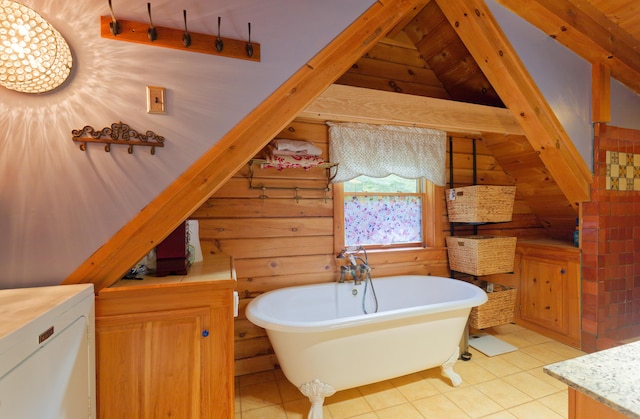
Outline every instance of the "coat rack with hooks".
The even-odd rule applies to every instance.
[[[266,190],[291,190],[295,192],[293,198],[298,202],[302,199],[324,199],[325,203],[329,198],[328,194],[331,190],[329,185],[337,173],[337,163],[332,163],[326,162],[314,167],[317,168],[325,168],[327,171],[327,180],[326,187],[322,188],[318,187],[283,187],[267,186],[261,183],[257,185],[253,185],[254,177],[254,165],[258,165],[267,163],[267,160],[259,159],[253,159],[249,161],[250,170],[249,185],[249,190],[261,190],[262,194],[258,197],[262,199],[269,198],[266,194]],[[324,193],[323,198],[306,198],[299,195],[299,191],[323,191]],[[336,169],[332,176],[331,171],[332,167]]]
[[[139,22],[121,19],[117,19],[109,2],[111,16],[100,16],[101,37],[110,39],[169,48],[181,50],[248,60],[260,62],[261,52],[260,44],[251,41],[251,22],[248,23],[248,39],[245,41],[222,37],[220,35],[221,18],[218,16],[218,35],[212,35],[190,32],[187,27],[187,11],[183,10],[184,22],[184,29],[177,29],[153,25],[151,17],[151,5],[147,3],[149,22]]]
[[[152,131],[147,130],[144,134],[130,128],[130,126],[121,122],[118,122],[97,131],[92,126],[86,126],[79,130],[72,130],[72,141],[80,143],[81,151],[86,151],[86,147],[87,143],[101,143],[106,144],[104,148],[106,152],[110,152],[112,144],[117,144],[128,145],[128,154],[133,154],[133,150],[134,146],[145,146],[150,147],[150,153],[154,156],[156,147],[164,147],[164,142],[165,138],[156,134]]]

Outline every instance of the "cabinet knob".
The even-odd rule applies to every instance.
[[[563,274],[567,273],[566,272],[566,270],[565,269],[561,269],[560,273]]]
[[[205,330],[202,331],[202,336],[206,338],[207,337],[209,336],[209,331],[205,329]]]

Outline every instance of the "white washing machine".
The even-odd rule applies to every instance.
[[[94,289],[92,284],[84,284],[0,290],[0,419],[83,419],[96,417],[95,364],[95,338]]]

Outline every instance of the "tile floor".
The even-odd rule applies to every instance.
[[[578,356],[585,353],[513,324],[483,330],[519,348],[517,351],[493,357],[488,357],[470,347],[472,359],[466,362],[458,361],[454,368],[463,378],[463,384],[456,388],[452,387],[448,379],[441,377],[439,367],[377,383],[338,392],[324,401],[324,419],[356,418],[360,419],[391,418],[407,419],[418,418],[456,419],[469,418],[529,418],[536,419],[567,418],[567,386],[543,372],[542,366]],[[311,403],[277,370],[236,377],[235,419],[279,419],[306,418]]]

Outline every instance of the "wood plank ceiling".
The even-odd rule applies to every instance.
[[[435,1],[422,1],[423,7],[418,6],[411,15],[407,16],[345,74],[336,82],[342,84],[493,106],[504,106],[502,101],[446,18]],[[497,0],[498,3],[511,10],[591,63],[603,63],[610,67],[612,76],[640,95],[640,3],[636,0]]]
[[[414,14],[406,17],[347,71],[335,83],[420,96],[426,96],[497,107],[508,107],[476,61],[459,33],[439,5],[439,1],[425,1],[424,7],[418,7]],[[593,64],[605,64],[611,70],[611,75],[636,92],[640,92],[640,3],[635,0],[497,0],[501,4],[515,12]],[[577,214],[577,204],[566,191],[574,185],[562,185],[567,179],[558,171],[552,173],[549,166],[526,135],[501,135],[485,132],[482,139],[493,152],[497,161],[517,182],[519,192],[549,231],[571,229]]]
[[[499,107],[505,106],[459,37],[449,23],[435,1],[430,1],[421,9],[416,10],[416,15],[402,21],[382,40],[372,48],[346,73],[337,80],[336,84],[341,84],[422,96],[432,97]]]

